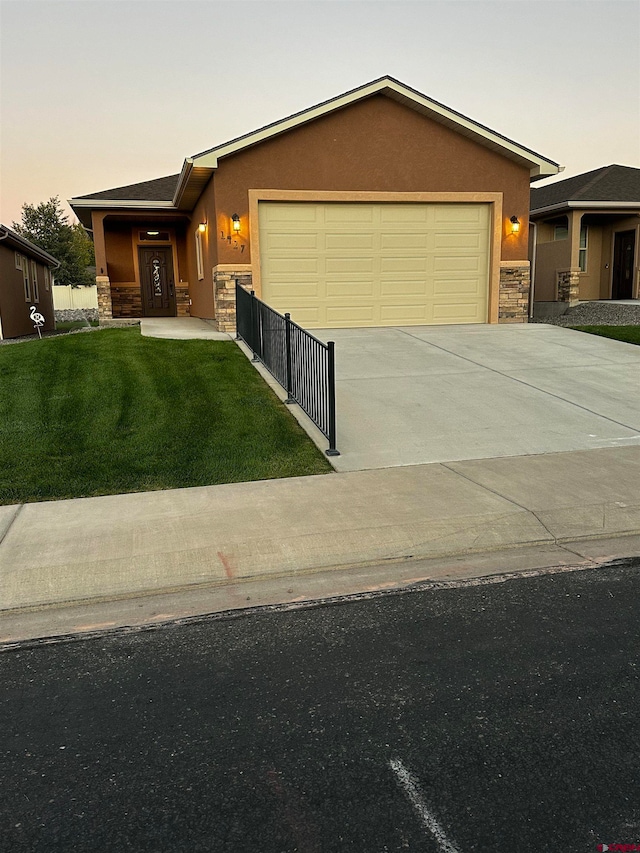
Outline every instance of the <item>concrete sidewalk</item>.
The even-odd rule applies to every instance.
[[[291,581],[313,575],[327,579],[322,594],[331,594],[331,578],[342,578],[340,590],[391,586],[425,577],[440,578],[452,561],[463,560],[468,576],[477,562],[480,574],[491,572],[487,558],[467,556],[535,548],[544,555],[524,565],[570,565],[592,556],[636,553],[639,540],[615,538],[640,536],[640,446],[414,466],[307,477],[0,507],[0,641],[57,632],[42,615],[58,607],[68,614],[70,606],[94,608],[86,619],[96,627],[96,603],[189,593],[193,612],[199,612],[205,599],[209,610],[220,609],[215,597],[249,607],[243,591],[271,581],[280,590],[258,600],[293,600],[305,595]],[[373,581],[365,569],[377,565],[393,567],[390,578],[376,570]],[[588,541],[612,539],[589,553]],[[428,572],[414,568],[418,560],[429,560]],[[57,615],[53,624],[81,626]],[[175,615],[150,607],[157,618]],[[511,566],[524,564],[514,558]]]
[[[142,336],[178,340],[206,339],[211,340],[232,340],[232,336],[227,333],[217,331],[212,321],[191,317],[156,317],[152,318],[143,318],[140,322],[140,332]]]

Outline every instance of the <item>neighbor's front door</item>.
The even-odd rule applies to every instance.
[[[139,250],[139,258],[141,282],[143,315],[148,317],[161,316],[176,316],[176,306],[171,246],[150,248],[142,246]]]
[[[633,299],[634,259],[635,251],[635,230],[616,233],[614,245],[614,262],[612,278],[612,299]]]

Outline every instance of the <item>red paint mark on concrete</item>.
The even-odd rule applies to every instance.
[[[221,562],[225,570],[226,575],[228,579],[234,579],[234,573],[228,557],[224,554],[218,550],[217,555]]]

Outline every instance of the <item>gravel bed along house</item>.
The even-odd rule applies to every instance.
[[[71,309],[55,310],[55,318],[56,322],[66,322],[86,320],[89,321],[98,321],[98,308],[85,308],[83,309]]]
[[[640,301],[630,302],[594,301],[581,303],[569,309],[562,316],[533,319],[531,322],[562,326],[597,325],[640,325]]]

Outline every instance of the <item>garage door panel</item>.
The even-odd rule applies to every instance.
[[[444,272],[455,272],[468,271],[479,272],[479,259],[473,255],[468,256],[461,256],[453,257],[435,256],[433,268],[435,273]]]
[[[375,243],[374,236],[371,232],[361,232],[352,231],[337,233],[328,231],[325,235],[324,245],[326,250],[354,251],[365,250],[371,252],[374,248]]]
[[[420,295],[425,298],[429,295],[430,288],[424,278],[417,278],[414,280],[402,280],[394,279],[384,280],[380,282],[380,298],[388,302],[393,299],[401,300],[405,296],[414,297]]]
[[[270,305],[274,300],[279,303],[284,302],[288,304],[306,299],[313,303],[324,297],[323,289],[317,280],[308,282],[292,281],[288,282],[278,281],[274,281],[270,291],[272,295]]]
[[[456,222],[459,223],[473,223],[477,225],[487,224],[488,220],[488,209],[487,205],[455,204],[449,205],[433,205],[435,224]]]
[[[283,274],[289,274],[294,277],[302,275],[319,275],[320,271],[320,259],[316,257],[301,256],[303,257],[272,257],[268,265],[268,270],[270,275],[277,276]]]
[[[312,306],[296,305],[292,304],[288,311],[291,315],[291,319],[299,325],[305,328],[321,328],[325,326],[324,312],[321,311],[318,306]]]
[[[361,223],[371,224],[374,220],[374,206],[363,204],[329,204],[320,206],[323,210],[325,224],[330,225],[334,223]]]
[[[490,244],[490,207],[485,204],[402,204],[282,203],[260,202],[259,211],[262,298],[280,312],[290,312],[295,321],[309,328],[444,323],[483,323],[487,321]]]
[[[353,280],[349,281],[341,280],[337,281],[331,280],[327,280],[326,285],[326,298],[335,299],[355,297],[365,297],[374,298],[374,282],[370,280]]]
[[[412,253],[416,252],[420,253],[424,253],[428,246],[428,235],[426,231],[415,233],[396,233],[382,232],[380,235],[380,247],[382,251],[393,251],[404,250]]]
[[[468,279],[435,279],[433,285],[433,294],[437,297],[445,295],[456,296],[474,296],[478,297],[482,294],[483,286],[482,282],[476,278]]]
[[[418,273],[424,275],[427,273],[427,258],[423,257],[386,257],[382,256],[380,260],[380,274],[392,274],[400,277],[406,274]]]
[[[378,205],[380,220],[383,226],[394,223],[405,225],[409,223],[415,223],[424,226],[429,216],[430,212],[427,205],[398,204]]]
[[[312,223],[317,224],[319,211],[316,205],[293,205],[289,203],[279,203],[273,202],[269,204],[269,220],[273,223]]]
[[[326,257],[325,270],[327,275],[336,274],[342,274],[346,273],[363,275],[371,277],[374,267],[374,261],[372,257],[361,256],[363,257]]]
[[[263,248],[270,252],[282,251],[286,253],[297,250],[317,252],[319,248],[319,236],[317,231],[309,232],[304,232],[284,231],[282,232],[271,232],[267,234],[266,244]]]
[[[355,303],[348,305],[335,305],[327,306],[326,311],[326,318],[329,324],[340,323],[351,325],[355,322],[360,322],[371,323],[374,318],[374,311],[373,307],[362,306]]]
[[[436,250],[441,249],[467,249],[477,253],[481,246],[482,235],[475,232],[449,233],[444,232],[434,234],[433,246]]]
[[[478,312],[477,303],[473,302],[467,302],[467,303],[456,301],[457,302],[435,303],[433,307],[433,319],[450,322],[484,322],[478,318]]]
[[[412,325],[417,324],[415,318],[419,319],[419,324],[428,324],[431,320],[431,316],[429,308],[425,303],[416,302],[416,303],[407,302],[399,305],[381,305],[380,310],[380,318],[383,324],[390,325]]]

